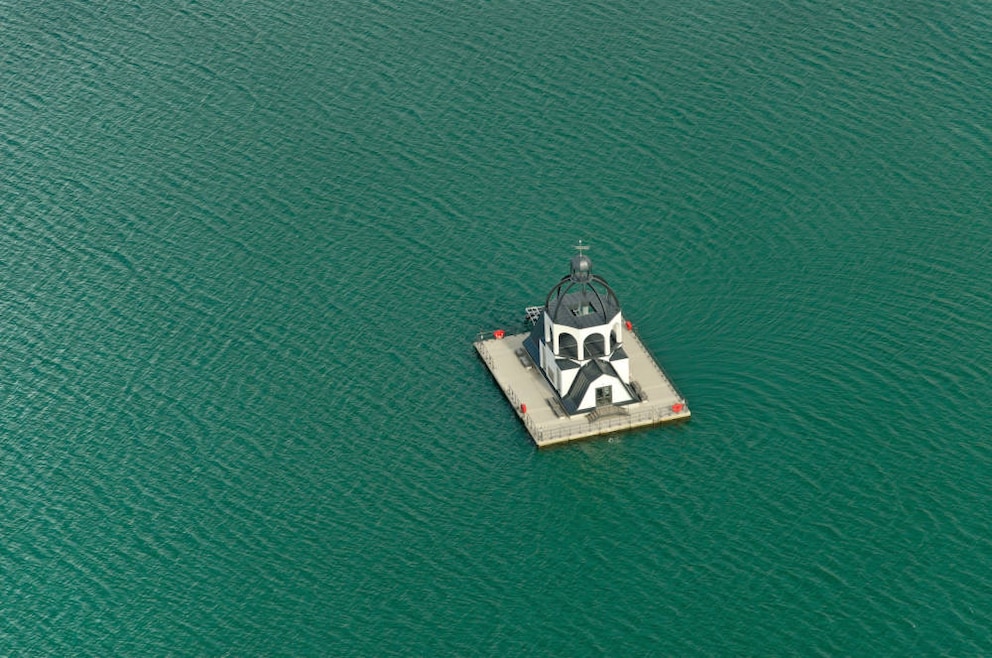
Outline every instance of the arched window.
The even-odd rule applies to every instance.
[[[605,341],[603,335],[599,334],[591,334],[584,341],[583,349],[585,358],[593,358],[600,357],[605,355]]]
[[[611,353],[616,350],[616,348],[620,346],[621,342],[619,337],[620,331],[620,325],[615,325],[610,333],[610,351]]]
[[[559,349],[558,356],[578,359],[578,346],[575,337],[568,333],[562,332],[559,336]]]

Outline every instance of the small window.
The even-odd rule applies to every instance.
[[[583,304],[581,305],[570,309],[573,315],[577,317],[583,316],[595,313],[596,311],[593,305],[589,304]]]
[[[612,386],[604,386],[596,389],[596,405],[598,406],[612,404]]]

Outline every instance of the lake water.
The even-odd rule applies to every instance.
[[[986,2],[576,1],[297,1],[122,3],[71,1],[0,4],[0,468],[0,650],[6,654],[395,655],[992,654],[992,156],[992,5]],[[479,330],[518,329],[524,306],[544,301],[581,238],[639,332],[687,397],[692,421],[538,452],[470,345]]]

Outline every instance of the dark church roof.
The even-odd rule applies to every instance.
[[[580,253],[572,258],[570,264],[571,274],[562,278],[559,282],[548,294],[545,305],[545,311],[554,323],[580,329],[608,323],[621,310],[616,295],[604,279],[592,273],[592,265],[590,259],[584,254]]]
[[[567,394],[562,397],[562,403],[568,414],[575,414],[578,407],[589,388],[600,376],[606,375],[616,378],[620,385],[626,387],[627,385],[623,383],[615,369],[608,362],[598,359],[592,359],[581,367]]]

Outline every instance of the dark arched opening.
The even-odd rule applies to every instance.
[[[559,337],[559,356],[569,358],[578,359],[578,347],[576,339],[571,335],[567,333],[561,333]]]
[[[599,334],[592,334],[587,337],[584,342],[584,354],[585,358],[595,358],[604,356],[605,352],[605,344],[604,337]]]

